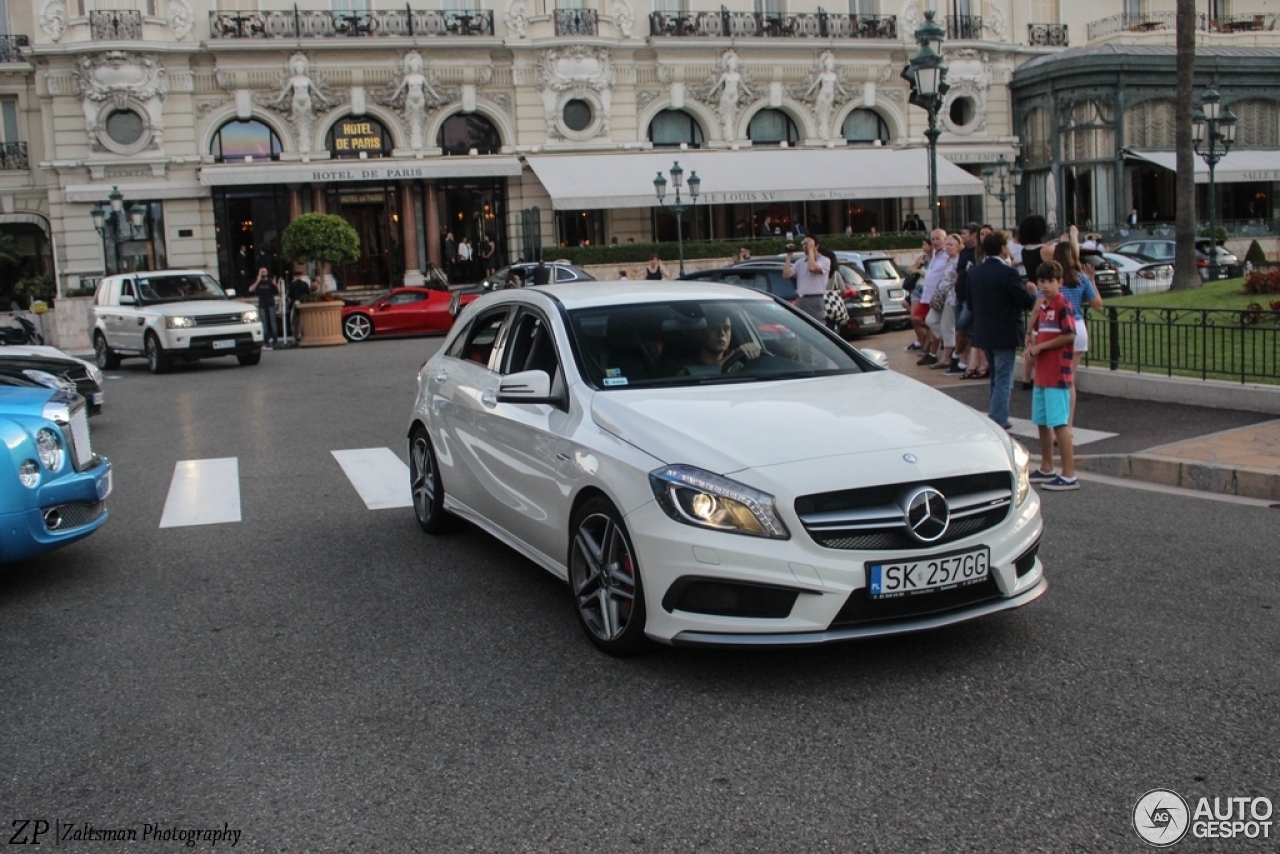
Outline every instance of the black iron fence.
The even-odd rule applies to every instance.
[[[1028,28],[1028,43],[1033,46],[1065,47],[1069,45],[1069,36],[1068,25],[1064,24],[1038,23],[1029,23]]]
[[[8,171],[13,170],[29,170],[28,147],[26,142],[6,142],[0,144],[0,170]]]
[[[897,16],[829,13],[821,9],[816,13],[779,13],[735,12],[722,7],[720,11],[694,12],[655,12],[650,14],[650,35],[656,37],[774,37],[815,38],[897,39]]]
[[[29,38],[25,35],[0,35],[0,62],[14,62],[21,61],[21,57],[19,48],[24,48],[29,46]]]
[[[264,11],[210,12],[210,39],[318,38],[418,36],[493,36],[493,12],[489,10],[472,11],[422,10],[410,8],[357,12],[300,9],[295,5],[292,9]]]
[[[983,20],[981,16],[967,15],[956,15],[947,17],[947,38],[954,40],[978,40],[982,38],[983,26]]]
[[[593,36],[598,34],[598,14],[596,10],[586,9],[555,9],[554,13],[555,31],[557,36],[574,35]]]
[[[1089,353],[1081,360],[1087,366],[1154,374],[1247,382],[1280,383],[1280,301],[1263,301],[1246,310],[1231,310],[1106,306],[1101,313],[1084,310],[1090,338]]]
[[[138,40],[142,38],[142,15],[140,11],[90,11],[89,18],[92,40]]]

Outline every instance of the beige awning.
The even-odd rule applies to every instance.
[[[1217,183],[1235,183],[1280,181],[1280,150],[1246,149],[1236,149],[1225,154],[1215,168],[1214,176]],[[1171,171],[1176,170],[1176,154],[1172,151],[1143,151],[1127,149],[1125,154]],[[1208,165],[1197,154],[1194,158],[1195,183],[1208,184],[1209,174]]]
[[[846,148],[831,149],[661,150],[638,153],[529,155],[525,159],[551,197],[555,210],[657,207],[653,179],[660,171],[665,175],[678,160],[687,179],[695,170],[702,181],[698,204],[766,204],[772,202],[917,197],[928,197],[928,154],[926,149]],[[938,161],[938,192],[940,196],[977,195],[985,192],[982,180],[939,156]],[[668,186],[668,203],[675,191]]]
[[[281,184],[411,180],[449,178],[473,178],[519,176],[523,166],[517,158],[508,156],[481,155],[416,159],[327,160],[304,164],[295,162],[278,162],[223,164],[201,167],[200,184],[217,186],[228,185]]]

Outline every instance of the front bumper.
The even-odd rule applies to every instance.
[[[263,337],[261,324],[249,324],[211,331],[210,327],[179,331],[168,330],[165,355],[173,359],[192,360],[230,356],[248,355],[261,352]],[[224,345],[227,341],[232,342],[229,347]]]
[[[852,594],[867,587],[866,563],[905,557],[902,552],[846,551],[818,546],[792,518],[785,519],[791,531],[790,540],[770,540],[706,530],[674,522],[652,501],[629,514],[626,521],[644,579],[647,614],[646,633],[657,641],[670,644],[719,646],[804,645],[912,632],[947,625],[1028,604],[1048,589],[1039,557],[1020,577],[1014,563],[1035,547],[1044,530],[1034,493],[996,527],[939,548],[910,553],[917,558],[983,545],[990,549],[990,568],[999,596],[947,610],[831,628]],[[663,604],[673,583],[691,577],[798,591],[793,607],[785,617],[742,617],[669,610]]]
[[[0,562],[10,562],[43,554],[89,536],[106,522],[109,515],[104,502],[112,490],[113,474],[110,460],[99,456],[97,465],[86,471],[63,475],[31,491],[32,506],[24,510],[0,515]],[[52,530],[46,515],[55,510],[63,524]]]

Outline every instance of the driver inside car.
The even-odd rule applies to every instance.
[[[750,342],[731,348],[733,336],[733,315],[728,311],[718,306],[708,306],[705,312],[705,327],[698,332],[698,347],[693,355],[694,361],[680,373],[688,375],[725,372],[732,373],[761,355],[762,349],[760,345]]]

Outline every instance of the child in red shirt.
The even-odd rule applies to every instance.
[[[1063,272],[1059,264],[1051,261],[1042,263],[1036,271],[1037,285],[1044,298],[1036,309],[1032,325],[1032,342],[1026,351],[1034,360],[1034,379],[1032,421],[1039,427],[1042,455],[1040,468],[1031,474],[1031,482],[1040,483],[1046,490],[1061,491],[1079,489],[1079,482],[1075,475],[1073,445],[1070,423],[1070,391],[1073,381],[1073,345],[1076,334],[1076,321],[1073,307],[1061,292]],[[1053,451],[1055,437],[1062,463],[1062,474],[1053,471]]]

